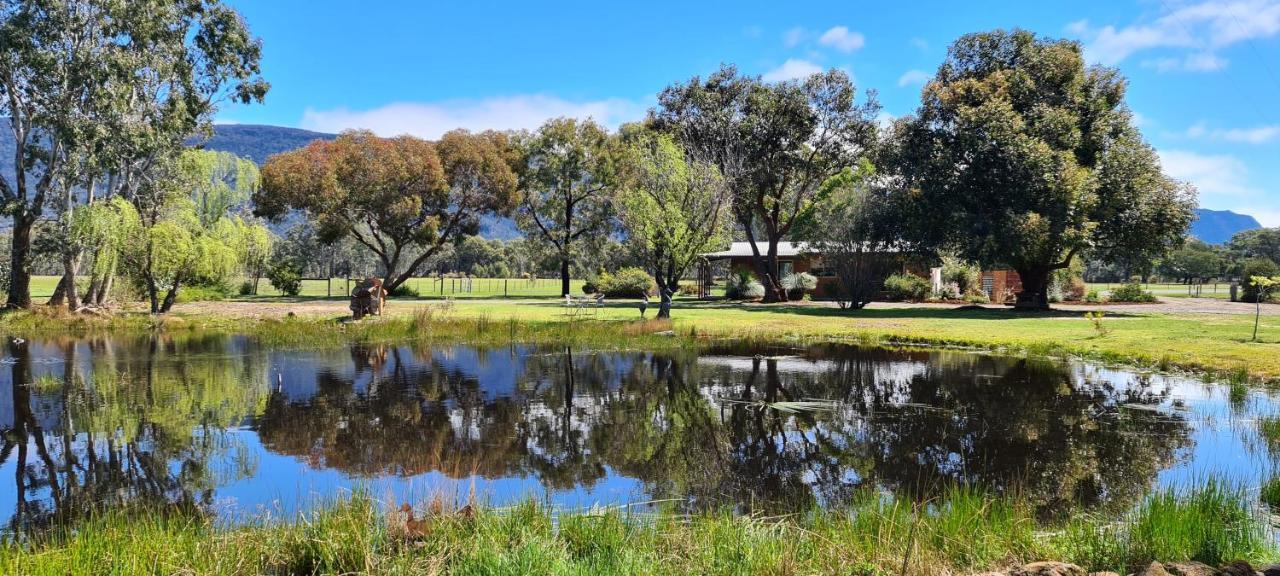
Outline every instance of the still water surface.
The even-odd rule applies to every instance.
[[[952,351],[895,351],[841,346],[660,352],[601,352],[521,345],[501,348],[366,346],[321,351],[266,348],[242,337],[193,337],[178,339],[73,339],[3,342],[0,370],[0,532],[24,531],[73,520],[95,508],[175,503],[207,510],[229,520],[265,514],[287,515],[361,488],[386,501],[480,500],[497,506],[530,497],[564,507],[663,501],[682,510],[715,507],[774,512],[841,503],[862,488],[887,489],[925,496],[949,483],[964,482],[997,492],[1014,491],[1029,496],[1046,516],[1073,506],[1119,510],[1131,506],[1148,491],[1217,473],[1253,487],[1270,473],[1280,451],[1260,437],[1256,420],[1280,412],[1280,403],[1260,391],[1231,394],[1228,388],[1184,378],[1148,375],[1069,361],[1020,359]],[[828,409],[795,412],[762,406],[770,402],[833,400]]]

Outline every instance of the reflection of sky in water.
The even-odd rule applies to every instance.
[[[34,342],[29,347],[31,379],[61,380],[69,367],[91,382],[96,362],[112,361],[116,372],[137,376],[151,370],[231,365],[272,397],[280,407],[308,407],[326,394],[322,386],[341,386],[341,398],[355,398],[352,410],[368,409],[378,394],[398,394],[385,417],[424,418],[433,406],[443,407],[449,441],[481,451],[503,439],[485,438],[486,429],[505,414],[484,412],[506,402],[520,412],[513,430],[527,436],[521,457],[559,463],[568,444],[583,452],[572,457],[591,459],[596,447],[587,442],[597,426],[613,426],[613,408],[640,394],[651,394],[653,429],[688,425],[688,415],[671,416],[666,382],[653,378],[666,359],[645,353],[574,353],[574,391],[569,399],[563,350],[518,346],[483,350],[461,346],[420,351],[407,346],[317,351],[258,350],[246,339],[234,338],[203,348],[164,351],[146,364],[143,349],[74,343],[74,362],[67,363],[63,347]],[[684,479],[641,478],[618,462],[602,458],[598,477],[570,488],[552,488],[531,463],[510,466],[514,475],[446,474],[437,469],[400,475],[362,475],[330,466],[313,454],[286,454],[267,447],[259,433],[264,414],[248,414],[243,426],[194,439],[218,443],[218,454],[207,464],[215,509],[227,519],[263,513],[290,516],[311,505],[360,489],[385,502],[421,501],[436,497],[461,502],[472,498],[498,506],[529,497],[566,507],[639,502],[655,498],[654,485]],[[763,388],[761,369],[770,364],[781,383],[797,389],[852,373],[875,385],[850,389],[834,412],[797,427],[798,416],[776,434],[757,439],[720,430],[706,442],[761,441],[784,459],[824,442],[841,449],[857,449],[892,419],[940,417],[933,406],[912,404],[915,383],[944,374],[946,361],[969,368],[958,373],[975,382],[997,381],[1010,361],[954,353],[895,353],[878,351],[853,367],[838,353],[799,353],[783,356],[706,355],[698,359],[696,372],[678,366],[712,423],[727,427],[726,413],[745,408],[735,402],[748,380]],[[1156,486],[1178,486],[1213,474],[1256,487],[1274,469],[1272,451],[1258,438],[1256,419],[1280,412],[1273,397],[1252,390],[1242,402],[1232,404],[1226,387],[1175,376],[1144,376],[1129,371],[1072,363],[1066,374],[1075,387],[1095,386],[1167,392],[1157,406],[1100,405],[1091,425],[1109,426],[1119,411],[1138,411],[1151,420],[1166,419],[1188,429],[1189,441],[1147,481]],[[55,390],[32,390],[29,410],[56,462],[63,460],[64,405]],[[798,483],[817,489],[822,482],[851,485],[863,479],[852,465],[824,475],[820,458],[797,463],[792,470]],[[0,467],[0,514],[7,518],[17,508],[16,450],[11,448]],[[17,418],[11,370],[0,364],[0,429],[13,429]],[[944,451],[933,456],[939,469],[964,469],[962,455]],[[41,485],[27,490],[27,501],[50,500],[50,489]],[[35,440],[28,440],[29,465],[37,467]],[[172,477],[182,476],[179,463],[167,462]],[[80,434],[71,442],[82,450],[88,436]],[[650,380],[635,384],[636,374],[649,374]],[[105,451],[104,439],[96,438],[93,446]],[[423,414],[400,414],[405,409],[423,410]],[[881,413],[857,407],[875,404]],[[326,431],[312,430],[319,442]],[[731,452],[748,450],[748,446],[733,446]]]

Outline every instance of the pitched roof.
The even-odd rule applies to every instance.
[[[717,258],[749,257],[754,255],[749,242],[733,242],[728,250],[701,254],[704,257],[713,259]],[[791,242],[779,241],[777,247],[778,256],[786,257],[816,252],[810,249],[807,242]],[[768,243],[757,241],[756,245],[761,255],[768,253]]]

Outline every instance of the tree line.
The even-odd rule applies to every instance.
[[[342,250],[351,260],[369,254],[389,290],[427,269],[444,270],[464,252],[481,248],[473,238],[486,214],[512,216],[527,238],[519,245],[529,268],[556,267],[567,295],[571,276],[623,260],[640,264],[656,281],[665,317],[679,282],[700,256],[734,238],[748,240],[766,302],[788,299],[777,247],[782,240],[809,240],[827,254],[839,280],[840,299],[858,306],[868,299],[876,254],[888,251],[927,257],[947,253],[986,266],[1012,267],[1022,278],[1021,308],[1047,308],[1050,276],[1081,259],[1147,264],[1182,244],[1195,204],[1195,190],[1166,176],[1124,102],[1125,81],[1115,69],[1086,65],[1079,44],[1016,30],[967,34],[953,43],[913,114],[885,123],[873,91],[860,95],[848,75],[835,69],[792,81],[768,82],[730,66],[666,87],[644,119],[611,131],[590,119],[556,118],[531,131],[450,131],[434,141],[408,136],[385,138],[360,129],[269,158],[258,173],[235,159],[185,148],[187,139],[206,130],[219,103],[260,101],[269,87],[258,74],[259,45],[237,12],[213,0],[171,6],[158,0],[120,5],[89,0],[43,0],[6,5],[0,35],[20,48],[0,61],[4,113],[13,118],[17,165],[0,190],[13,223],[8,305],[28,307],[32,234],[47,207],[57,213],[40,231],[61,248],[63,302],[101,302],[102,286],[121,274],[150,299],[152,312],[167,311],[182,286],[241,273],[256,279],[288,256],[328,254],[331,274]],[[274,250],[260,220],[294,220],[304,219]],[[76,280],[84,261],[91,264],[91,289],[79,297]]]

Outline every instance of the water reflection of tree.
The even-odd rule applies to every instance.
[[[242,362],[187,362],[187,355],[211,351],[224,354],[225,341],[194,338],[159,338],[141,341],[121,342],[99,339],[65,339],[47,344],[58,355],[56,364],[34,364],[30,342],[13,339],[8,344],[13,423],[5,432],[0,462],[14,458],[17,505],[7,527],[14,534],[33,534],[50,525],[70,523],[104,508],[178,507],[193,510],[209,505],[216,485],[252,474],[252,460],[244,457],[237,443],[222,431],[252,415],[261,401],[265,370],[260,356],[245,355]]]
[[[317,394],[303,402],[292,401],[281,394],[273,394],[256,428],[270,450],[305,458],[314,466],[325,466],[362,476],[389,474],[407,476],[437,471],[453,478],[537,475],[549,488],[567,488],[596,481],[605,474],[597,461],[588,459],[583,444],[585,431],[591,428],[590,406],[574,405],[575,397],[599,395],[607,378],[593,355],[535,354],[526,359],[526,372],[515,394],[489,397],[473,372],[440,362],[427,353],[415,364],[413,351],[395,347],[375,352],[358,349],[354,356],[387,356],[385,367],[357,359],[351,377],[330,370],[319,373]],[[478,351],[481,363],[491,354],[515,354],[506,350]],[[371,384],[363,391],[357,391],[356,378],[371,378]]]

